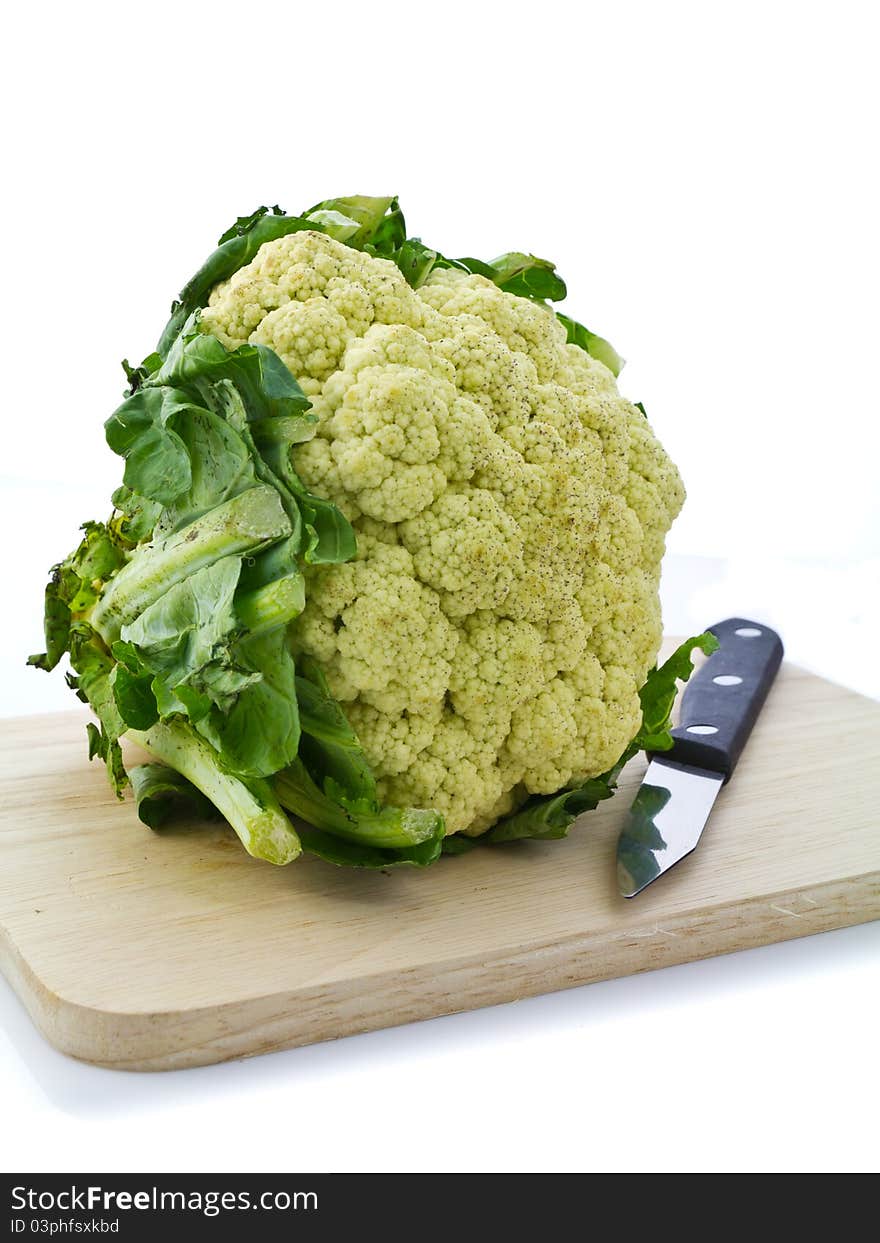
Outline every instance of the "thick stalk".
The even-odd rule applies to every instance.
[[[259,448],[280,444],[288,446],[297,443],[302,443],[313,439],[317,424],[316,416],[309,414],[291,416],[275,416],[252,421],[249,426],[255,443]]]
[[[322,793],[308,775],[301,760],[297,760],[273,778],[274,789],[282,805],[309,824],[349,841],[381,849],[400,849],[418,845],[435,836],[442,821],[437,812],[415,808],[401,809],[391,807],[357,810],[350,813]]]
[[[263,633],[289,622],[301,614],[305,605],[305,588],[303,575],[298,571],[252,590],[237,593],[234,601],[236,614],[251,635]]]
[[[268,783],[258,779],[244,780],[224,771],[213,748],[188,725],[179,721],[159,722],[146,731],[129,730],[126,736],[185,777],[210,800],[234,830],[250,855],[277,865],[284,865],[296,859],[302,851],[299,839]]]

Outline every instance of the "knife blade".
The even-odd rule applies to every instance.
[[[673,749],[653,755],[620,835],[617,850],[617,879],[622,897],[631,898],[693,851],[698,844],[722,786],[730,779],[781,663],[784,648],[778,635],[766,625],[740,618],[731,618],[709,627],[720,643],[716,652],[693,674],[682,696],[679,723],[672,731]]]

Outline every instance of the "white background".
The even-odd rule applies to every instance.
[[[234,217],[265,201],[296,211],[332,194],[399,192],[412,228],[448,252],[488,256],[520,247],[556,259],[571,291],[566,309],[612,340],[627,359],[623,391],[641,400],[688,483],[689,502],[671,537],[664,597],[668,631],[681,633],[735,611],[778,625],[793,659],[868,693],[880,694],[876,636],[880,571],[878,353],[877,33],[874,4],[481,4],[214,4],[40,5],[6,18],[0,92],[4,122],[2,447],[0,491],[5,588],[0,651],[3,712],[13,714],[68,706],[63,680],[23,669],[23,656],[40,647],[40,596],[46,568],[72,547],[79,521],[103,516],[120,468],[103,443],[101,423],[121,395],[120,359],[149,353],[173,295]],[[245,1063],[155,1078],[100,1071],[66,1060],[43,1044],[4,984],[0,984],[0,1166],[6,1169],[720,1169],[877,1168],[879,925],[873,926]]]

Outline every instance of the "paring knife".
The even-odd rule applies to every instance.
[[[709,627],[720,646],[692,676],[682,696],[679,725],[672,730],[673,749],[653,755],[618,841],[617,860],[618,885],[622,895],[630,899],[696,848],[721,787],[730,779],[780,665],[784,648],[778,635],[766,625],[735,617]]]

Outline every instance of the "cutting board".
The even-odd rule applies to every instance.
[[[248,858],[226,826],[198,823],[156,835],[139,823],[130,801],[115,802],[100,766],[86,763],[85,716],[73,713],[5,721],[0,734],[0,964],[43,1034],[63,1052],[104,1066],[148,1070],[179,1068],[294,1046],[538,994],[867,921],[880,916],[880,705],[785,664],[730,785],[722,791],[699,850],[631,902],[616,894],[614,858],[617,833],[645,764],[634,760],[622,777],[620,794],[580,820],[565,842],[515,844],[442,859],[431,870],[344,871],[307,857],[282,870]]]

